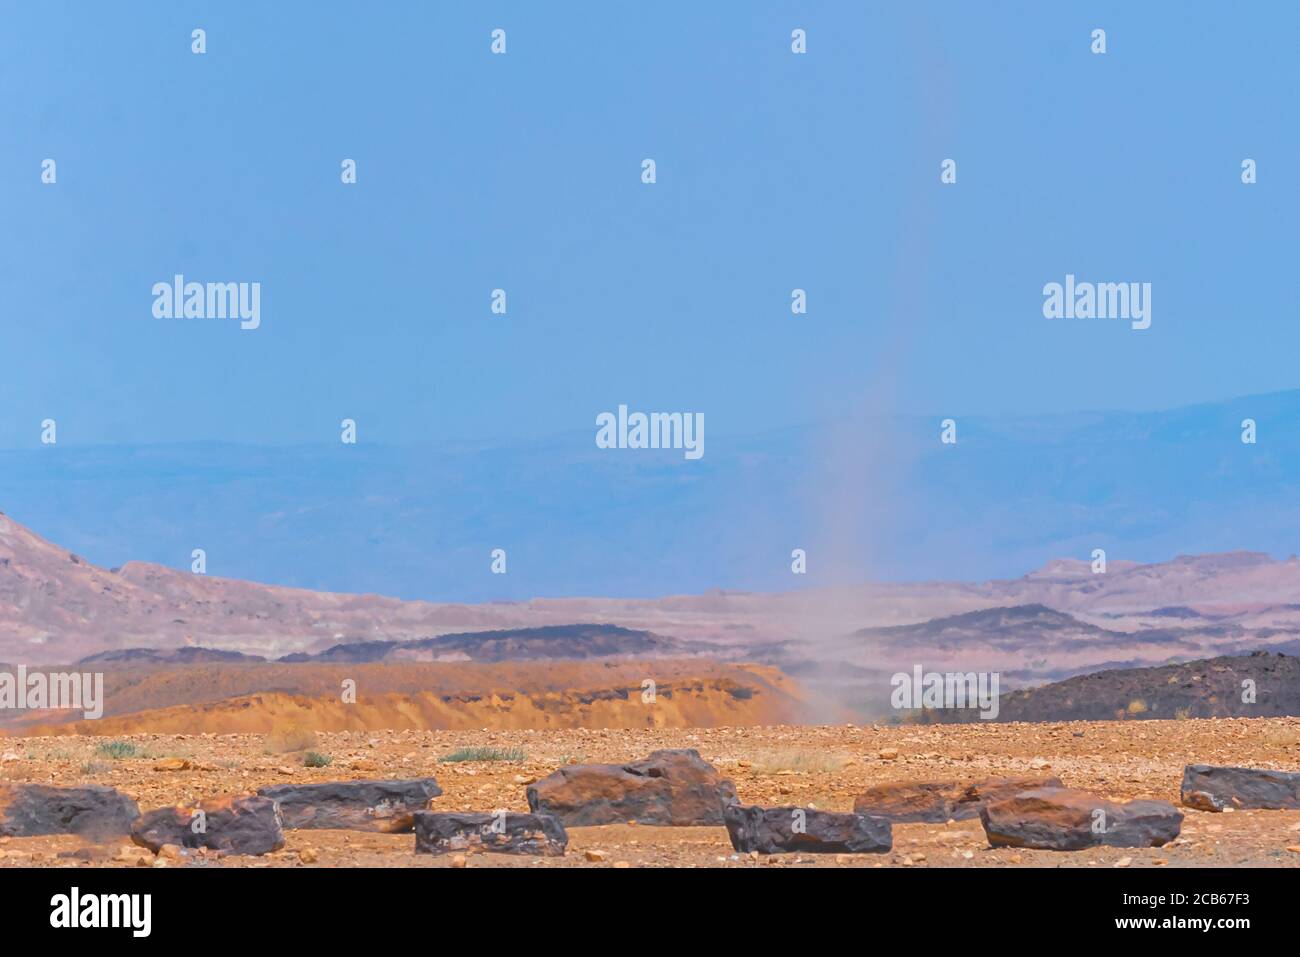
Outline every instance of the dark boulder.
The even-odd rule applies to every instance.
[[[563,767],[526,789],[530,810],[552,815],[565,826],[585,826],[636,821],[641,824],[679,826],[723,824],[723,808],[736,800],[735,787],[692,749],[658,750],[642,761],[619,765],[576,765]]]
[[[479,850],[487,852],[540,856],[562,856],[567,846],[567,834],[563,826],[550,815],[501,812],[496,813],[419,811],[414,814],[415,853],[444,854],[453,852]]]
[[[365,830],[392,833],[408,832],[413,828],[415,811],[427,809],[431,799],[442,793],[435,780],[430,778],[403,780],[367,780],[332,782],[313,784],[286,784],[260,788],[257,794],[275,800],[279,806],[284,828],[289,829],[322,828]]]
[[[111,787],[99,786],[62,787],[19,783],[0,784],[0,836],[22,837],[61,834],[75,834],[95,839],[128,834],[139,812],[135,801]]]
[[[824,853],[887,853],[892,848],[892,827],[887,819],[856,813],[839,813],[792,807],[777,807],[769,808],[732,804],[727,806],[724,813],[727,830],[733,847],[744,854],[753,851],[765,854],[789,852]]]
[[[988,779],[967,784],[954,781],[906,783],[886,783],[869,788],[855,799],[854,811],[886,818],[896,823],[926,822],[943,823],[951,819],[962,820],[977,817],[983,804],[1013,796],[1023,791],[1046,787],[1063,787],[1058,778],[1010,777]]]
[[[170,807],[151,811],[137,819],[131,835],[134,842],[157,853],[163,845],[170,844],[188,848],[204,847],[231,854],[258,855],[281,849],[285,842],[280,814],[275,801],[269,798],[251,794],[218,797],[200,802],[195,808]]]
[[[1190,765],[1185,767],[1181,788],[1181,802],[1190,807],[1208,811],[1220,811],[1227,807],[1247,809],[1300,809],[1300,773],[1222,766]]]
[[[1118,804],[1086,791],[1062,788],[1041,788],[983,805],[980,815],[990,845],[1053,850],[1077,850],[1095,846],[1138,847],[1161,846],[1179,835],[1183,816],[1174,805],[1164,801],[1138,800]]]

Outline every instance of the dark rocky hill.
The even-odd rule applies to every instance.
[[[1300,658],[1285,654],[1270,654],[1262,651],[1243,656],[1225,656],[1154,667],[1104,670],[1033,688],[1020,689],[1001,695],[997,722],[1046,722],[1072,720],[1165,719],[1224,717],[1271,717],[1300,715]],[[917,719],[922,722],[965,722],[979,719],[973,711],[926,711]]]
[[[448,634],[407,641],[376,641],[343,643],[316,654],[291,654],[279,660],[286,662],[320,662],[327,663],[397,661],[467,661],[494,662],[545,659],[579,659],[612,657],[681,655],[689,650],[686,643],[647,631],[604,624],[573,624]]]

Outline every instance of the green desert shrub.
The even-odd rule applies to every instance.
[[[130,742],[117,740],[104,743],[97,748],[96,753],[101,756],[116,759],[130,758],[141,756],[141,751],[136,745]]]
[[[466,747],[460,748],[440,757],[439,761],[444,763],[478,761],[523,761],[526,756],[524,750],[517,748],[482,747]]]

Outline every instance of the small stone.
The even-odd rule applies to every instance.
[[[451,867],[455,869],[464,869],[467,865],[467,857],[463,854],[457,854],[451,858]]]
[[[600,850],[590,849],[585,852],[585,857],[588,862],[604,862],[607,858],[605,852]]]
[[[882,749],[878,754],[878,757],[882,760],[892,761],[898,758],[899,754],[898,750],[894,748]]]
[[[300,850],[298,855],[301,862],[306,864],[315,863],[318,859],[318,853],[316,849],[311,847],[305,847]]]
[[[1126,868],[1130,866],[1132,862],[1132,857],[1123,857],[1116,862],[1114,866],[1118,868]]]

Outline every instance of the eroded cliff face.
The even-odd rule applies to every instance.
[[[307,665],[213,665],[110,671],[105,718],[92,721],[48,712],[8,729],[11,733],[113,735],[144,733],[273,733],[295,728],[323,731],[396,729],[429,730],[715,727],[798,723],[810,709],[800,686],[773,667],[722,664],[694,659],[685,661],[512,663],[497,666],[460,664],[333,666]],[[344,699],[346,681],[355,682],[355,701]]]

